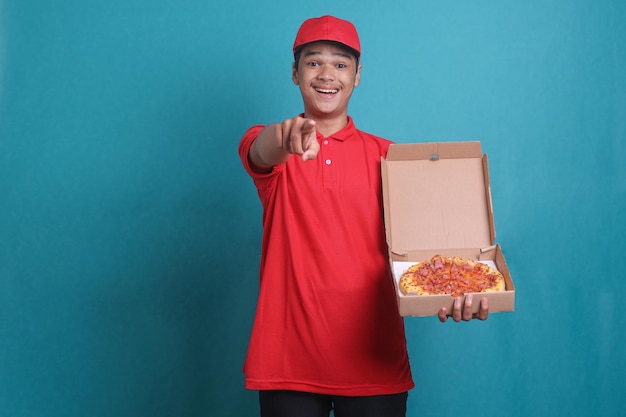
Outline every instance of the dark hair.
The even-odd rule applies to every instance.
[[[355,50],[342,43],[333,41],[325,41],[338,46],[350,52],[355,58],[356,63],[358,68],[360,54]],[[302,49],[309,44],[300,45],[296,50],[294,54],[294,58],[296,69],[298,69],[301,56]]]

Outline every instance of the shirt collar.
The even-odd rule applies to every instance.
[[[355,135],[357,131],[352,118],[348,115],[348,123],[339,131],[335,133],[330,135],[329,138],[341,141],[345,141],[349,139]],[[317,134],[318,136],[324,138],[319,131]]]

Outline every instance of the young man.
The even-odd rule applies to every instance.
[[[259,390],[261,417],[327,417],[333,408],[336,417],[405,417],[407,391],[414,386],[408,359],[403,321],[398,312],[388,262],[381,199],[380,158],[386,155],[390,141],[358,130],[348,115],[348,104],[354,88],[359,85],[361,74],[359,37],[353,23],[330,16],[305,20],[298,32],[293,47],[292,78],[302,95],[305,112],[281,123],[251,127],[240,141],[239,152],[244,167],[256,185],[263,209],[263,233],[259,299],[244,369],[246,388]],[[471,320],[471,298],[462,305],[460,298],[451,314],[455,321]],[[488,306],[483,299],[477,318],[484,320],[488,315]],[[439,317],[442,322],[447,319],[448,311],[441,309]]]

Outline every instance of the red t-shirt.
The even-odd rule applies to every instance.
[[[393,394],[410,390],[413,384],[407,353],[403,319],[399,315],[389,268],[382,210],[380,160],[386,154],[390,141],[357,130],[351,118],[345,128],[327,138],[317,134],[321,149],[315,160],[304,162],[296,155],[266,174],[259,174],[252,171],[247,157],[252,143],[264,126],[252,126],[241,140],[239,152],[242,163],[256,185],[263,209],[263,233],[259,299],[244,369],[246,388],[259,390],[274,389],[352,396]]]

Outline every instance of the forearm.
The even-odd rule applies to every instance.
[[[272,167],[286,161],[291,155],[283,149],[282,144],[281,126],[278,124],[269,124],[259,134],[252,144],[250,150],[249,159],[254,168],[263,171],[268,170]]]

